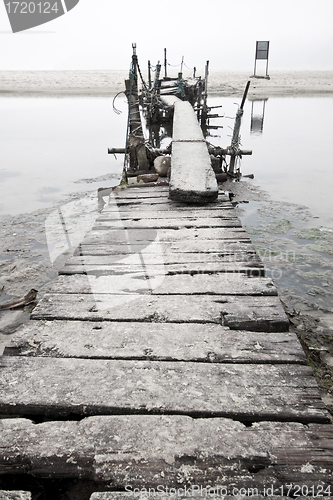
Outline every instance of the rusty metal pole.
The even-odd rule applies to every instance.
[[[235,162],[236,158],[239,154],[239,140],[241,123],[243,112],[243,110],[250,84],[250,81],[248,81],[244,92],[240,108],[237,110],[234,127],[232,139],[230,148],[231,152],[231,157],[228,172],[232,174],[234,173]]]
[[[167,50],[168,49],[164,48],[164,66],[165,78],[167,78]]]
[[[148,61],[148,82],[149,88],[150,90],[152,86],[151,73],[151,63],[149,59]]]
[[[209,61],[206,62],[205,73],[204,88],[203,101],[201,115],[201,126],[205,125],[206,123],[208,111],[207,106],[208,85],[209,67]]]

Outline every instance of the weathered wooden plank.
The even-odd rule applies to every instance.
[[[151,265],[148,274],[161,275],[189,274],[191,275],[199,273],[242,273],[252,277],[265,276],[265,271],[262,265],[255,267],[250,263],[215,263],[211,262],[195,263],[191,263]],[[116,263],[111,265],[79,265],[75,266],[67,265],[60,269],[59,274],[62,275],[84,274],[95,275],[110,275],[129,273],[136,273],[138,276],[147,275],[147,269],[141,265],[132,265],[128,266],[127,264]]]
[[[114,200],[132,199],[136,199],[140,200],[146,198],[152,199],[157,198],[163,198],[169,201],[169,188],[161,186],[158,190],[154,188],[135,188],[125,189],[117,191],[113,191],[113,197],[111,198],[111,202]],[[219,191],[218,196],[219,201],[230,201],[228,195],[221,191]]]
[[[115,196],[109,200],[109,204],[122,202],[125,201],[145,203],[149,200],[153,203],[160,201],[169,204],[174,207],[180,206],[191,206],[197,208],[199,208],[189,202],[178,200],[173,200],[169,198],[169,193],[165,192],[158,194],[155,196],[149,196],[149,193],[145,196],[139,192],[137,194],[133,192],[133,188],[127,193],[123,195]],[[230,202],[229,195],[219,191],[218,196],[215,200],[213,198],[208,204],[212,206],[216,203]]]
[[[168,253],[172,252],[183,253],[208,253],[215,252],[221,255],[226,255],[230,256],[236,253],[242,253],[246,254],[250,252],[256,254],[255,250],[250,240],[232,240],[225,239],[207,240],[195,239],[194,241],[158,242],[160,253]],[[81,243],[73,255],[104,255],[127,254],[133,254],[144,250],[145,254],[150,252],[156,254],[156,248],[155,244],[149,244],[142,242],[137,242],[129,240],[127,244],[118,243],[108,244],[99,243],[89,244]]]
[[[177,98],[174,102],[173,131],[172,140],[173,138],[172,149],[173,152],[174,141],[199,142],[204,142],[207,151],[207,145],[205,141],[204,136],[196,115],[191,104],[187,101],[182,101]],[[190,166],[192,158],[191,156],[188,158]]]
[[[31,493],[26,491],[10,491],[0,490],[0,500],[31,500],[32,498]]]
[[[128,202],[143,203],[149,202],[154,203],[158,203],[159,201],[163,201],[163,203],[169,203],[169,197],[167,191],[159,192],[154,193],[154,190],[151,190],[151,193],[138,191],[136,189],[135,193],[133,188],[127,192],[121,193],[113,198],[109,200],[109,204],[116,203]]]
[[[184,416],[152,416],[130,415],[126,416],[99,416],[86,418],[79,422],[47,422],[37,425],[26,419],[5,419],[0,422],[3,437],[0,464],[0,473],[28,473],[36,477],[59,477],[59,473],[67,477],[92,478],[96,481],[111,484],[119,489],[142,487],[175,487],[191,489],[191,484],[206,487],[213,485],[226,486],[232,494],[234,487],[256,487],[262,489],[273,486],[277,496],[282,485],[284,490],[289,483],[313,486],[316,494],[322,491],[319,487],[332,485],[333,460],[332,455],[332,425],[310,424],[305,427],[299,423],[262,422],[246,428],[242,423],[221,418],[211,419],[194,419]]]
[[[146,204],[128,204],[120,205],[114,204],[110,205],[103,209],[102,214],[107,215],[116,213],[120,214],[130,212],[134,213],[139,212],[148,212],[152,214],[160,211],[173,213],[174,215],[176,210],[180,217],[183,213],[187,214],[191,213],[193,209],[191,205],[178,205],[180,206],[171,205],[168,203],[157,205],[153,205]],[[200,207],[200,210],[218,211],[222,210],[225,212],[229,211],[231,215],[234,214],[234,206],[229,202],[217,202],[214,204],[204,205]]]
[[[139,242],[168,241],[174,242],[177,241],[192,241],[196,238],[202,240],[214,240],[218,239],[223,240],[232,239],[251,241],[245,230],[241,228],[182,228],[178,230],[174,229],[117,229],[113,229],[106,231],[96,229],[88,232],[82,241],[82,244],[106,244],[121,243],[126,244]]]
[[[289,363],[306,364],[305,355],[295,334],[288,332],[278,333],[239,331],[232,331],[217,324],[192,324],[190,329],[187,324],[135,323],[131,322],[119,323],[112,322],[56,321],[30,321],[15,332],[11,337],[11,341],[5,348],[4,355],[43,356],[111,359],[148,359],[158,361],[192,361],[224,363]]]
[[[112,194],[113,194],[115,200],[132,198],[137,199],[150,198],[148,199],[159,198],[163,198],[168,199],[169,191],[168,186],[164,187],[160,185],[159,189],[153,188],[137,188],[133,187],[129,189],[124,189],[114,190]]]
[[[225,364],[211,363],[138,361],[39,357],[5,356],[0,359],[0,415],[46,415],[54,417],[72,414],[87,415],[106,415],[133,412],[138,413],[163,413],[210,417],[222,416],[235,419],[255,421],[276,420],[307,422],[330,422],[329,415],[320,397],[317,385],[310,367],[301,365],[267,364]]]
[[[264,275],[264,267],[259,257],[252,246],[244,245],[243,249],[218,252],[179,252],[178,247],[159,244],[134,246],[120,245],[109,247],[88,246],[88,250],[79,249],[76,253],[89,253],[93,255],[76,255],[68,260],[64,267],[60,270],[60,274],[87,273],[118,273],[121,266],[126,267],[121,271],[127,273],[135,271],[143,271],[143,266],[154,266],[154,272],[165,274],[177,273],[230,272],[244,272],[250,275]],[[188,245],[184,250],[191,249]],[[115,253],[118,248],[120,253]]]
[[[133,212],[129,210],[111,211],[106,213],[102,212],[100,216],[95,220],[100,221],[122,220],[143,219],[147,219],[151,220],[158,219],[174,219],[180,221],[184,221],[184,225],[187,220],[200,220],[201,218],[208,219],[216,218],[227,219],[232,219],[237,218],[232,210],[219,208],[219,209],[210,210],[194,209],[186,211],[182,209],[181,214],[178,209],[176,210],[163,210],[155,211],[143,210],[141,211],[138,209]]]
[[[76,275],[70,276],[62,275],[44,289],[50,293],[81,294],[93,293],[98,294],[111,294],[126,293],[130,290],[133,292],[143,290],[144,284],[151,295],[196,295],[201,294],[213,296],[224,295],[277,296],[277,290],[270,278],[262,277],[250,277],[242,273],[200,274],[178,274],[167,276],[158,270],[158,265],[149,267],[149,263],[136,273],[131,271],[131,264],[129,261],[127,270],[125,266],[119,267],[120,273],[112,275]],[[211,297],[212,302],[215,297]]]
[[[132,216],[133,218],[130,220],[119,219],[115,220],[96,220],[92,230],[98,229],[103,230],[117,229],[121,228],[125,229],[140,228],[173,229],[187,228],[216,228],[237,227],[241,227],[241,223],[239,219],[235,217],[233,218],[209,218],[187,219],[176,218],[174,219],[139,219],[138,217]]]
[[[169,248],[164,246],[162,250],[162,259],[165,265],[176,264],[182,264],[195,263],[199,264],[212,262],[231,266],[235,264],[239,264],[243,266],[248,265],[255,267],[264,267],[262,262],[258,255],[249,251],[240,252],[220,253],[216,252],[206,253],[183,252],[173,251]],[[120,261],[125,258],[124,254],[116,254],[112,255],[99,255],[73,256],[66,262],[65,266],[95,266],[93,265],[104,266],[111,265]],[[144,251],[144,256],[149,259],[150,253]]]
[[[256,493],[260,491],[257,487],[250,486],[244,487],[230,486],[214,486],[202,487],[193,484],[185,488],[180,487],[160,486],[160,488],[150,488],[142,486],[142,489],[127,485],[127,490],[123,491],[96,492],[91,495],[89,500],[125,500],[131,495],[135,495],[138,499],[143,500],[149,499],[152,500],[169,500],[174,499],[175,495],[181,500],[185,499],[187,495],[193,500],[202,500],[202,495],[209,496],[210,500],[221,500],[221,494],[229,492],[230,495],[223,496],[223,500],[243,500],[246,492],[246,497],[250,496],[255,500],[267,500],[267,490],[270,494],[272,491],[269,486],[264,486],[262,491],[266,495],[257,495]],[[290,500],[290,497],[283,497],[275,495],[269,495],[270,500]],[[305,497],[299,496],[298,500],[309,500]],[[280,490],[277,487],[275,491],[278,494]],[[289,491],[285,487],[285,492]],[[242,494],[237,495],[239,492]]]
[[[171,161],[170,192],[170,198],[173,200],[201,204],[210,202],[218,198],[218,186],[215,174],[212,167],[210,156],[208,152],[207,144],[203,139],[200,141],[178,141],[173,140],[172,147]],[[190,106],[189,102],[179,102],[179,106]],[[196,125],[200,130],[198,131],[202,134],[200,127],[196,120]],[[173,137],[175,133],[175,120],[174,118]],[[185,128],[186,135],[189,131]],[[192,108],[191,112],[194,113]]]
[[[73,294],[47,293],[31,314],[32,319],[62,320],[129,321],[160,323],[222,323],[232,329],[243,330],[275,332],[288,330],[289,323],[278,297],[242,296],[176,295],[164,296],[143,295],[139,293],[125,294]]]
[[[131,213],[146,211],[150,213],[158,212],[163,211],[169,211],[173,213],[177,210],[180,216],[183,213],[190,213],[193,209],[193,205],[179,204],[175,204],[175,202],[170,202],[162,204],[129,204],[119,204],[114,203],[107,206],[103,209],[102,213],[106,215],[111,214],[115,212],[121,214],[130,212]],[[200,210],[204,211],[206,210],[212,211],[216,210],[217,211],[221,210],[226,211],[233,213],[234,207],[231,202],[221,202],[217,201],[217,202],[205,205],[200,207]]]
[[[147,205],[149,206],[165,204],[171,202],[171,200],[169,201],[167,197],[163,196],[159,197],[152,198],[150,197],[146,198],[128,197],[123,197],[115,198],[115,200],[118,206],[127,205],[138,205],[142,206]],[[170,206],[175,207],[175,204]]]
[[[113,193],[117,194],[122,192],[126,193],[130,190],[132,190],[140,192],[141,190],[144,192],[159,191],[164,192],[168,192],[168,185],[150,185],[152,184],[147,185],[147,183],[143,183],[145,184],[135,185],[131,184],[124,186],[118,186],[113,189]]]
[[[130,496],[135,496],[141,500],[174,500],[176,495],[179,500],[183,500],[187,498],[194,500],[202,500],[203,497],[209,497],[210,500],[221,500],[221,494],[224,500],[243,500],[244,498],[251,497],[255,500],[267,500],[267,496],[271,500],[290,500],[291,496],[280,496],[279,493],[284,492],[285,494],[289,491],[291,494],[302,491],[301,486],[293,483],[279,487],[272,478],[273,482],[263,484],[260,479],[258,485],[249,486],[248,482],[238,484],[234,483],[230,484],[201,486],[196,484],[190,484],[187,486],[180,486],[160,485],[154,488],[150,488],[146,485],[139,488],[129,485],[125,486],[125,491],[99,492],[95,492],[90,496],[90,500],[126,500]],[[312,488],[303,483],[303,492],[312,492]],[[314,492],[320,492],[324,488],[318,484],[318,486],[313,488]],[[298,500],[309,500],[309,496],[297,496]],[[332,500],[333,497],[324,495],[326,500]],[[326,485],[327,493],[333,489]],[[272,494],[273,490],[275,494]]]

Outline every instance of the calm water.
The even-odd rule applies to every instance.
[[[253,173],[255,177],[253,184],[267,191],[274,200],[307,206],[325,224],[333,224],[333,200],[332,196],[333,182],[333,162],[331,156],[333,98],[270,98],[265,101],[246,101],[241,130],[243,149],[253,149],[253,156],[244,157],[242,164],[242,174]],[[219,138],[210,138],[213,143],[229,144],[233,119],[218,119],[225,127],[211,133],[222,136]],[[218,113],[234,118],[237,108],[234,98],[222,99],[223,107]],[[221,100],[215,97],[211,102],[216,106]],[[212,123],[219,123],[216,118]]]
[[[116,179],[100,180],[96,183],[76,182],[85,179],[92,179],[110,174],[120,173],[122,166],[122,158],[115,159],[107,154],[107,147],[120,147],[124,145],[126,130],[126,103],[122,106],[124,113],[118,116],[112,111],[112,98],[76,98],[0,98],[0,111],[1,115],[0,128],[0,215],[24,213],[51,206],[70,193],[117,184]]]
[[[121,172],[123,157],[107,156],[107,147],[123,147],[125,142],[126,120],[126,104],[124,98],[119,97],[115,105],[124,112],[119,116],[112,111],[112,98],[78,98],[0,98],[0,110],[2,119],[0,123],[0,191],[0,216],[7,214],[13,215],[51,206],[65,195],[78,191],[116,184],[117,180],[107,179],[88,184],[79,180],[100,178]],[[270,98],[266,101],[246,102],[242,126],[242,144],[244,149],[253,149],[253,157],[243,157],[242,172],[255,174],[253,184],[267,191],[274,200],[305,205],[326,224],[333,224],[332,205],[333,167],[331,157],[331,142],[333,107],[333,98]],[[211,134],[220,136],[207,138],[213,144],[225,146],[229,144],[238,98],[210,98],[211,105],[224,105],[218,112],[227,118],[210,120],[212,125],[223,124],[223,129],[211,130]]]

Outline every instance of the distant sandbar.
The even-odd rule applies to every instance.
[[[0,95],[5,96],[31,95],[58,96],[111,96],[124,90],[124,81],[128,75],[128,70],[104,70],[76,71],[0,71]],[[271,71],[269,79],[259,78],[253,78],[250,71],[210,71],[208,85],[208,92],[228,96],[239,96],[243,93],[246,83],[250,78],[251,84],[248,98],[254,98],[276,96],[287,96],[326,95],[333,93],[333,71]],[[185,78],[190,75],[183,74]]]

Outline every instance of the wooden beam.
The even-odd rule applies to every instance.
[[[215,323],[207,325],[192,323],[190,329],[188,324],[152,323],[140,323],[134,322],[54,321],[49,322],[31,321],[18,329],[11,337],[10,343],[5,348],[4,355],[19,356],[92,358],[167,361],[183,361],[225,363],[237,363],[306,364],[306,358],[295,334],[290,332],[272,333],[266,332],[232,331]]]
[[[10,356],[0,359],[2,376],[0,382],[0,415],[47,415],[54,418],[72,415],[104,415],[138,413],[145,414],[149,413],[178,414],[200,417],[227,417],[233,419],[249,421],[282,421],[310,423],[330,423],[329,415],[320,398],[311,368],[303,365],[233,364],[179,362],[168,362],[63,358]]]
[[[119,277],[120,283],[115,279],[112,284],[115,293],[111,294],[104,293],[82,293],[67,293],[46,293],[31,315],[31,319],[46,320],[62,320],[105,321],[167,323],[212,323],[223,324],[231,329],[257,331],[279,332],[288,330],[289,322],[283,310],[280,299],[276,296],[264,296],[186,295],[150,295],[151,287],[154,282],[150,283],[141,275],[141,280],[136,276],[127,276]],[[94,290],[94,281],[96,277],[90,276],[89,284]],[[97,283],[99,288],[102,276]]]

